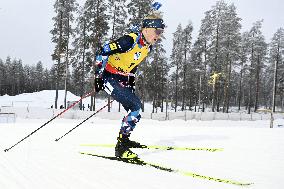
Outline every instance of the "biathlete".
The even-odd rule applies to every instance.
[[[137,67],[148,55],[151,50],[153,44],[158,41],[165,28],[164,22],[160,15],[154,13],[148,16],[143,20],[142,27],[138,33],[132,32],[110,43],[104,45],[101,49],[99,55],[97,58],[97,66],[98,68],[96,72],[95,87],[96,92],[97,92],[103,89],[117,101],[121,104],[128,113],[122,120],[121,126],[115,149],[115,156],[122,158],[134,158],[138,155],[131,151],[130,148],[141,147],[140,143],[133,141],[129,139],[131,133],[141,118],[140,112],[142,105],[140,99],[134,94],[135,80],[135,74]]]

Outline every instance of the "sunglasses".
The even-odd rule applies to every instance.
[[[161,29],[160,29],[156,29],[155,32],[156,35],[160,35],[165,31]]]

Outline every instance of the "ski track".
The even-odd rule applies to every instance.
[[[210,122],[214,126],[207,127],[206,122],[184,122],[178,120],[166,122],[153,121],[149,120],[141,121],[130,138],[151,145],[181,146],[215,148],[225,148],[222,152],[158,150],[135,149],[142,159],[149,162],[159,164],[170,168],[183,170],[217,178],[246,182],[254,182],[252,186],[242,187],[196,178],[186,177],[176,173],[171,173],[144,166],[133,165],[120,162],[107,160],[86,155],[79,154],[79,151],[94,151],[99,152],[103,155],[114,155],[114,148],[106,149],[90,147],[81,147],[80,144],[103,143],[115,143],[120,121],[113,121],[94,118],[57,142],[53,141],[81,121],[60,119],[50,124],[7,152],[2,151],[43,124],[46,120],[21,120],[14,124],[6,124],[0,125],[0,189],[7,189],[15,188],[23,189],[44,188],[63,189],[75,189],[79,188],[90,189],[98,188],[115,189],[119,188],[152,189],[169,188],[182,189],[186,188],[199,189],[234,189],[238,188],[261,189],[271,188],[276,189],[282,189],[284,183],[281,177],[284,172],[283,158],[284,146],[283,129],[279,128],[275,129],[255,128],[254,124],[260,124],[252,121],[252,127],[241,127],[239,122]],[[224,127],[230,123],[234,127]],[[266,126],[267,122],[263,121],[262,124]],[[225,126],[220,127],[220,123]]]

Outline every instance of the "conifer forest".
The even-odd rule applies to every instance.
[[[284,111],[284,28],[280,28],[272,35],[272,39],[265,39],[261,28],[264,22],[261,18],[255,21],[249,30],[242,31],[242,19],[238,14],[238,7],[221,0],[204,13],[199,28],[193,28],[193,24],[189,21],[187,25],[179,24],[173,35],[170,56],[167,56],[163,41],[168,40],[165,36],[155,44],[149,57],[140,65],[136,74],[136,92],[139,96],[143,104],[147,102],[153,104],[153,112],[165,111],[166,105],[174,111],[212,111],[228,113],[234,111],[256,112],[260,109],[269,109],[275,111]],[[44,68],[44,63],[40,61],[35,65],[28,65],[22,62],[21,57],[8,57],[0,59],[0,95],[14,95],[44,90],[63,90],[70,91],[78,96],[83,96],[94,89],[94,78],[96,54],[105,42],[114,40],[131,31],[131,26],[141,23],[150,11],[152,0],[86,0],[84,4],[80,5],[74,0],[55,0],[54,7],[53,27],[50,32],[52,36],[51,40],[54,45],[54,50],[52,54],[53,65],[50,69]],[[105,92],[101,92],[92,98],[108,98]],[[91,110],[95,108],[95,100],[92,100]],[[193,31],[198,31],[198,36],[193,36]]]

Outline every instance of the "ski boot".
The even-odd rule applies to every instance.
[[[132,159],[138,158],[138,155],[130,150],[130,148],[142,148],[142,146],[144,146],[137,142],[129,140],[129,136],[120,134],[118,138],[117,139],[117,143],[115,149],[115,155],[116,157]]]

